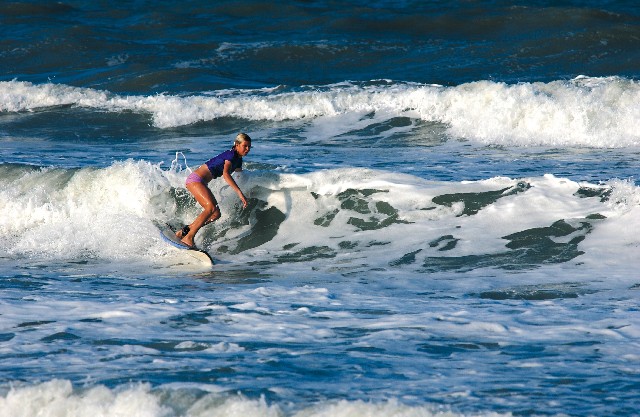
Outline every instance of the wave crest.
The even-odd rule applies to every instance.
[[[77,106],[112,112],[127,111],[150,114],[156,127],[169,128],[227,117],[258,121],[306,120],[320,118],[333,118],[356,114],[375,114],[378,120],[402,116],[447,124],[449,136],[488,144],[518,146],[541,146],[634,147],[640,145],[640,131],[636,128],[640,116],[640,82],[619,77],[591,78],[582,76],[570,81],[556,81],[548,83],[521,83],[512,85],[490,81],[480,81],[452,87],[385,81],[356,84],[347,82],[325,86],[309,86],[296,89],[225,90],[207,94],[180,96],[173,95],[127,96],[91,89],[52,84],[37,85],[21,81],[0,82],[0,111],[7,112],[29,111],[54,106]]]

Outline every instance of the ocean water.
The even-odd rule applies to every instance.
[[[294,1],[281,4],[255,1],[116,2],[71,0],[57,2],[15,0],[0,6],[0,416],[230,416],[255,417],[640,416],[640,105],[640,6],[634,1],[439,1]],[[200,211],[182,185],[190,170],[227,148],[240,130],[252,135],[253,147],[236,179],[251,202],[246,210],[221,179],[211,183],[224,217],[201,231],[195,242],[215,258],[212,269],[162,242],[154,220],[179,225],[190,222]]]

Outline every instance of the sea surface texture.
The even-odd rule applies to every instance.
[[[0,2],[0,417],[198,417],[221,416],[265,417],[640,416],[640,4],[636,1],[203,1],[12,0]],[[197,217],[201,209],[183,186],[189,172],[230,147],[237,132],[248,132],[254,144],[235,180],[250,200],[246,209],[222,178],[209,183],[224,215],[199,233],[195,243],[214,257],[213,269],[161,240],[157,222],[180,227]]]

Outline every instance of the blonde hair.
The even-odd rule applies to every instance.
[[[234,146],[240,144],[244,142],[251,142],[251,138],[247,134],[243,133],[238,133],[234,141]]]

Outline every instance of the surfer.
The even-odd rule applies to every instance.
[[[231,174],[242,170],[242,158],[248,154],[251,148],[251,139],[246,133],[239,133],[236,137],[232,148],[210,159],[190,174],[187,178],[185,184],[186,188],[203,208],[202,213],[190,224],[177,231],[176,236],[186,245],[193,247],[195,235],[203,226],[213,222],[222,216],[217,202],[212,192],[208,187],[208,183],[215,178],[222,177],[237,193],[245,209],[248,204],[247,199],[233,178]]]

